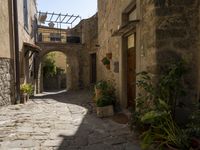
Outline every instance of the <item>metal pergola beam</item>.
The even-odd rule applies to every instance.
[[[68,15],[67,13],[62,20],[61,22],[63,22]]]
[[[58,22],[57,23],[58,19],[62,16],[61,15],[60,13],[55,21],[57,24]]]
[[[79,18],[81,19],[82,18],[78,15],[73,15],[75,14],[69,15],[68,13],[64,14],[59,13],[61,14],[55,13],[43,12],[39,11],[38,13],[40,17],[42,14],[46,14],[48,19],[48,20],[43,21],[45,22],[39,22],[43,24],[49,23],[51,22],[60,24],[61,27],[63,23],[64,24],[66,25],[67,24],[72,26],[75,21]]]
[[[49,21],[51,21],[54,15],[54,12],[53,12]]]
[[[74,17],[72,14],[66,22],[66,23],[70,23],[68,22],[70,21],[72,17]]]
[[[76,16],[72,22],[70,23],[73,24],[73,22],[80,16]]]

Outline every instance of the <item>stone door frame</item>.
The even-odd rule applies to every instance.
[[[126,109],[128,104],[127,101],[127,43],[126,36],[131,34],[134,33],[136,34],[136,55],[136,73],[140,71],[141,66],[141,62],[140,41],[140,27],[139,25],[135,25],[137,26],[132,30],[125,33],[121,36],[121,40],[120,59],[120,64],[119,84],[120,84],[119,88],[120,106],[123,108],[121,109]],[[125,8],[121,15],[122,17],[122,23],[123,25],[126,21],[127,23],[127,15],[134,9],[136,9],[136,13],[137,19],[139,19],[141,14],[140,11],[140,0],[134,0]],[[137,94],[137,86],[136,88],[136,96]]]

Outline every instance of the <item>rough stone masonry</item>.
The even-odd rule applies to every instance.
[[[11,103],[11,98],[13,95],[13,86],[12,88],[13,84],[12,69],[12,61],[9,59],[5,58],[1,58],[0,61],[0,106],[7,105],[11,104],[12,102]]]

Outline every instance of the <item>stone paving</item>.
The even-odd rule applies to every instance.
[[[140,148],[126,125],[118,124],[109,119],[105,119],[97,118],[93,108],[92,97],[87,91],[78,91],[74,92],[65,92],[52,95],[41,95],[31,100],[24,105],[13,105],[0,108],[0,149],[3,150],[139,150]]]

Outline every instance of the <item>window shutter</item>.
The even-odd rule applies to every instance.
[[[28,0],[23,0],[24,8],[24,26],[27,30],[28,28]]]

